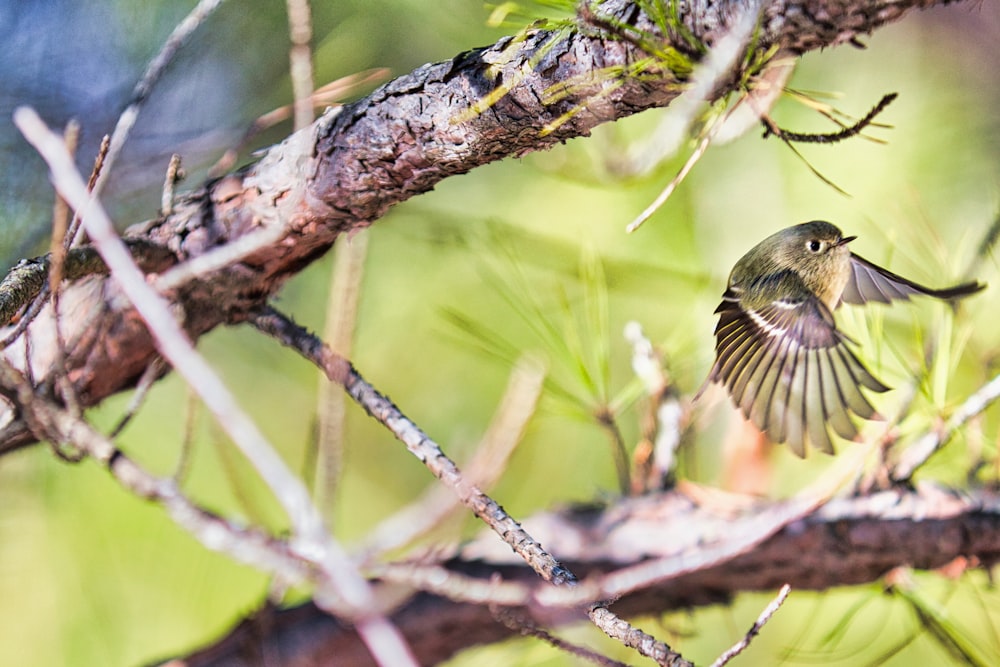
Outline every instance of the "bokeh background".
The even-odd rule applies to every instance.
[[[618,489],[607,436],[592,417],[595,407],[635,393],[622,328],[634,319],[662,350],[672,378],[685,395],[697,391],[712,361],[713,311],[733,262],[764,236],[793,223],[822,217],[859,236],[854,250],[916,280],[940,286],[973,270],[992,287],[956,312],[928,302],[840,315],[879,377],[896,386],[920,374],[914,414],[899,426],[905,438],[927,427],[995,373],[1000,340],[994,254],[973,265],[978,245],[997,216],[1000,167],[1000,12],[995,2],[972,2],[910,16],[870,37],[864,50],[846,46],[805,56],[789,85],[835,96],[833,105],[860,117],[886,92],[900,95],[879,119],[893,126],[869,131],[887,143],[859,140],[800,148],[811,164],[850,195],[827,186],[781,143],[754,130],[735,142],[711,148],[661,211],[634,235],[622,231],[679,169],[690,146],[645,177],[617,177],[614,166],[633,146],[642,145],[670,110],[645,113],[546,152],[481,168],[397,207],[370,230],[354,353],[356,367],[460,461],[471,455],[495,408],[514,360],[505,346],[547,358],[553,382],[493,495],[516,516],[566,503],[612,498]],[[40,445],[0,461],[0,665],[136,665],[189,651],[210,641],[261,603],[271,585],[266,576],[204,549],[153,506],[130,497],[95,464],[65,464]],[[32,103],[53,126],[76,116],[85,130],[79,163],[88,170],[98,139],[111,128],[139,74],[191,3],[57,0],[0,5],[0,216],[0,264],[43,252],[52,199],[42,162],[29,152],[9,121],[14,106]],[[283,3],[255,4],[253,12],[234,2],[220,10],[182,53],[146,106],[105,199],[122,225],[154,216],[168,155],[180,151],[195,188],[209,166],[260,115],[291,100]],[[883,595],[880,584],[823,594],[797,593],[745,656],[743,664],[873,664],[958,664],[917,622],[912,600],[943,613],[989,664],[1000,660],[1000,598],[980,571],[951,580],[916,574],[910,598]],[[515,28],[487,26],[490,10],[478,2],[394,0],[314,3],[317,84],[378,66],[398,74],[492,41]],[[167,377],[120,440],[124,449],[161,475],[174,472],[187,422],[194,424],[186,490],[206,507],[282,530],[283,516],[244,464],[191,401],[177,378]],[[308,468],[315,424],[318,374],[291,353],[247,330],[217,330],[198,344],[294,468]],[[328,513],[337,535],[350,544],[434,482],[420,464],[383,430],[349,405],[344,473]],[[698,663],[713,659],[748,628],[769,596],[745,595],[729,606],[642,620]],[[930,463],[923,476],[960,486],[980,454],[988,462],[979,479],[995,482],[998,410],[992,408]],[[682,475],[706,484],[724,483],[722,457],[732,418],[720,402],[700,413],[683,458]],[[315,330],[325,323],[331,256],[304,271],[281,294],[278,306]],[[464,653],[452,665],[565,665],[573,661],[536,642],[517,641]],[[799,460],[776,450],[764,490],[773,497],[793,494],[831,464],[825,456]],[[572,368],[580,357],[536,334],[537,324],[519,313],[537,306],[568,341],[577,335],[592,358],[608,357],[587,389]],[[801,104],[783,99],[772,114],[784,128],[828,132],[834,127]],[[616,416],[627,444],[638,439],[641,405],[625,400]],[[114,424],[129,399],[121,395],[90,414],[102,427]],[[630,656],[584,627],[565,632],[624,660]],[[607,323],[595,328],[585,305],[594,297],[608,299]],[[944,350],[922,375],[927,344]],[[891,415],[900,397],[889,394],[879,408]],[[260,146],[282,138],[286,125],[261,138]],[[478,527],[468,520],[457,534],[472,535]]]

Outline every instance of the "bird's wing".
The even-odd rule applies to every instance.
[[[837,330],[832,314],[820,300],[805,289],[771,289],[767,291],[782,294],[808,294],[798,298],[754,299],[763,306],[746,307],[740,287],[730,287],[716,311],[721,316],[715,331],[717,357],[709,378],[725,385],[733,401],[750,420],[775,443],[787,443],[796,454],[804,457],[806,441],[828,454],[834,451],[827,425],[843,438],[854,439],[858,431],[850,417],[851,412],[865,419],[875,417],[875,410],[861,391],[861,386],[880,393],[889,389],[872,376],[847,346],[847,338]],[[794,273],[779,275],[778,281],[800,281]]]
[[[851,304],[862,304],[873,301],[887,303],[895,299],[909,299],[910,296],[920,294],[948,300],[963,297],[982,290],[986,285],[976,282],[968,282],[950,288],[936,289],[925,287],[880,267],[857,255],[852,253],[850,258],[851,274],[842,296],[842,301]]]

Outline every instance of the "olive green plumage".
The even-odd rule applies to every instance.
[[[873,301],[885,303],[919,294],[949,300],[975,293],[986,286],[972,282],[941,290],[927,288],[877,266],[850,252],[847,244],[856,237],[844,237],[836,226],[820,220],[785,228],[762,241],[736,263],[718,309],[719,321],[716,327],[716,359],[707,381],[724,384],[734,404],[774,443],[787,443],[799,457],[805,454],[807,442],[824,452],[834,453],[830,429],[845,439],[856,439],[858,432],[852,414],[867,420],[878,415],[861,388],[884,393],[889,389],[871,374],[848,346],[849,339],[838,330],[832,312],[843,302],[860,305]]]

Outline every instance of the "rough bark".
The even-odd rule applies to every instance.
[[[740,591],[773,591],[788,582],[794,590],[815,590],[874,581],[897,566],[931,570],[963,557],[990,567],[1000,556],[1000,496],[990,492],[960,495],[927,487],[918,491],[892,491],[835,500],[785,525],[767,525],[767,516],[781,513],[788,503],[758,503],[735,516],[699,506],[683,494],[673,493],[621,501],[608,508],[578,508],[527,519],[525,523],[574,572],[592,578],[652,559],[669,559],[675,574],[621,598],[612,607],[617,614],[627,617],[728,602]],[[285,665],[372,665],[370,656],[352,630],[310,605],[282,611],[268,609],[241,623],[221,642],[184,660],[187,666],[215,665],[236,666],[255,665],[265,654]],[[485,605],[458,603],[427,593],[417,593],[391,617],[406,636],[422,664],[435,664],[470,646],[498,641],[515,634],[496,620]],[[485,580],[498,573],[505,580],[540,586],[534,572],[495,547],[495,536],[486,535],[447,563],[449,570]],[[517,611],[549,625],[584,619],[581,611],[532,608]],[[710,556],[748,536],[758,536],[758,544],[748,551],[735,546],[731,555],[717,560]]]
[[[587,135],[596,125],[670,103],[679,93],[682,77],[666,69],[646,72],[595,98],[610,82],[594,73],[602,68],[625,67],[647,55],[633,44],[590,27],[560,35],[541,29],[458,55],[451,60],[422,67],[387,84],[367,98],[319,119],[314,125],[270,150],[260,162],[238,173],[210,183],[179,201],[170,216],[132,227],[127,236],[164,246],[179,264],[240,238],[265,225],[281,226],[281,239],[208,275],[190,280],[168,294],[194,340],[220,324],[239,323],[248,309],[260,305],[290,277],[327,251],[341,233],[370,225],[394,205],[431,188],[440,180],[498,159],[543,149],[572,137]],[[120,297],[113,281],[96,275],[67,288],[60,317],[63,337],[79,343],[64,366],[83,406],[94,405],[113,393],[131,387],[157,353],[144,324]],[[775,44],[785,53],[800,53],[839,44],[869,32],[915,8],[946,4],[948,0],[776,0],[762,3],[761,49]],[[749,3],[732,1],[679,3],[679,20],[701,43],[710,45]],[[30,328],[33,377],[44,379],[53,374],[55,335],[50,308]],[[632,1],[610,0],[597,6],[602,14],[649,31],[657,30]],[[1,416],[0,453],[31,443],[34,439],[8,408]],[[545,104],[547,90],[565,81],[584,82],[557,102]],[[663,41],[693,58],[691,44],[675,34],[663,36]],[[501,86],[509,90],[477,114],[468,111]],[[583,107],[549,135],[540,132],[548,122]],[[6,355],[15,363],[24,365],[24,344],[11,346]],[[717,96],[736,88],[736,80],[721,83]]]

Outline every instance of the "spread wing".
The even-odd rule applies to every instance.
[[[807,295],[795,298],[755,299],[753,303],[765,303],[752,308],[745,306],[739,286],[728,288],[716,312],[720,317],[716,330],[716,360],[708,380],[723,383],[734,403],[772,442],[788,444],[797,455],[804,456],[806,442],[827,453],[834,453],[829,427],[845,439],[857,437],[857,428],[850,417],[851,413],[866,419],[875,417],[875,410],[861,391],[861,386],[880,393],[889,389],[872,376],[847,346],[847,338],[837,330],[832,314],[822,302],[803,287],[787,289],[788,281],[801,281],[795,274],[785,273],[774,277],[769,293]]]
[[[852,253],[850,258],[851,274],[842,296],[842,301],[851,304],[863,304],[871,301],[887,303],[895,299],[907,299],[914,295],[924,295],[947,300],[963,297],[978,292],[986,286],[977,282],[970,282],[943,289],[933,289],[918,284],[880,267],[857,255]]]

